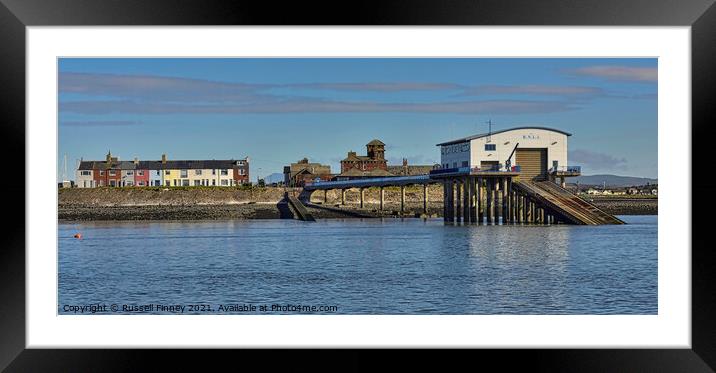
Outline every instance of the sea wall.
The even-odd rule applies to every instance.
[[[191,220],[214,219],[275,219],[291,217],[291,213],[282,201],[285,190],[279,187],[252,188],[240,187],[202,187],[152,188],[128,188],[58,189],[58,218],[65,220]],[[420,216],[423,212],[423,186],[406,187],[405,213],[400,213],[400,187],[385,187],[384,210],[380,211],[379,188],[366,189],[363,209],[359,203],[359,190],[351,189],[346,192],[346,205],[341,205],[340,191],[334,190],[327,193],[328,200],[324,202],[324,191],[315,191],[311,197],[310,212],[317,218],[385,217],[398,216]],[[655,198],[640,198],[636,199],[608,197],[586,198],[607,213],[618,215],[657,215],[659,201]],[[428,216],[442,216],[443,198],[441,185],[431,185],[428,190]]]

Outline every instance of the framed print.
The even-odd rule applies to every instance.
[[[531,369],[711,371],[714,367],[713,260],[698,212],[711,206],[710,182],[702,165],[710,132],[716,11],[709,1],[685,5],[654,3],[646,10],[634,3],[471,4],[426,4],[418,10],[389,4],[342,13],[327,22],[305,8],[279,20],[252,5],[170,4],[160,1],[142,5],[76,1],[61,5],[1,0],[3,102],[8,151],[15,163],[23,153],[24,180],[8,184],[8,193],[25,194],[22,217],[8,232],[8,244],[3,253],[0,363],[10,371],[99,369],[104,362],[131,361],[126,369],[136,370],[151,348],[477,348],[476,353],[501,360],[507,353],[538,361]],[[359,368],[364,355],[355,351],[346,360]]]

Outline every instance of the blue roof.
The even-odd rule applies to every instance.
[[[507,132],[515,130],[528,129],[537,129],[550,131],[557,132],[563,134],[567,136],[571,136],[573,134],[560,130],[546,127],[532,126],[525,126],[521,127],[516,127],[508,129],[493,131],[491,135]],[[447,145],[465,142],[475,139],[485,137],[491,134],[490,133],[483,133],[458,139],[437,144],[435,145],[438,146]]]

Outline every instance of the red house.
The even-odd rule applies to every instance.
[[[149,178],[150,174],[150,170],[144,168],[142,163],[147,163],[145,162],[139,162],[136,157],[133,163],[134,163],[135,167],[134,176],[134,185],[142,187],[143,186],[150,186]]]

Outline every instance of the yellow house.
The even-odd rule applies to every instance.
[[[177,169],[165,169],[163,170],[164,176],[164,186],[181,186],[181,170]]]

